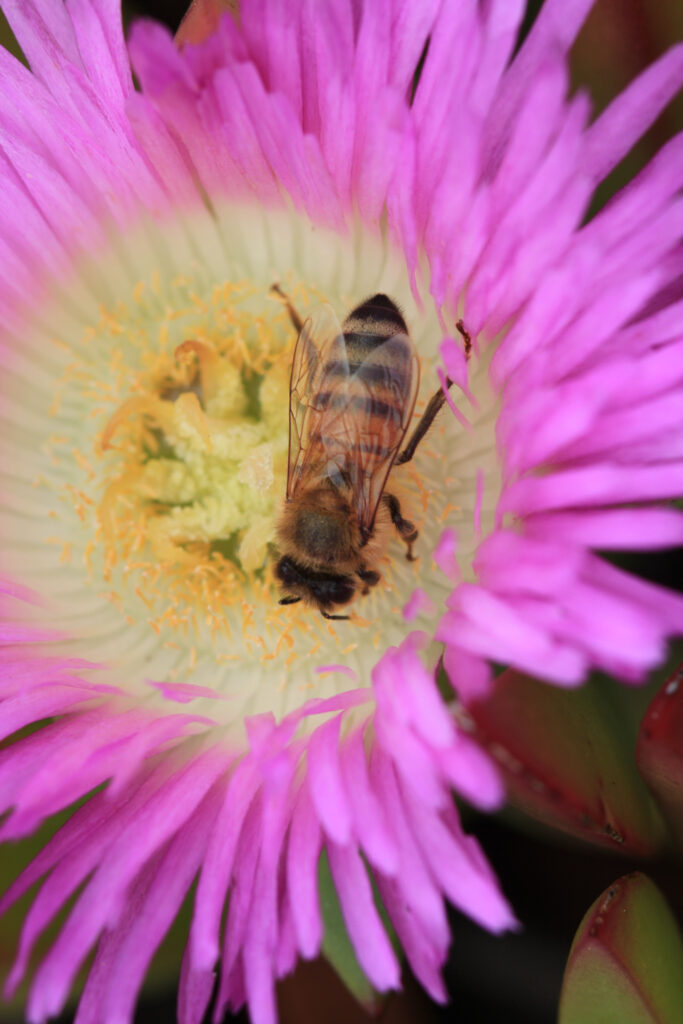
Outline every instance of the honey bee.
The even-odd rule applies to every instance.
[[[348,615],[332,614],[335,608],[349,604],[359,593],[364,595],[382,579],[376,566],[383,553],[387,525],[391,521],[407,548],[406,557],[413,561],[413,546],[419,534],[412,522],[403,517],[398,498],[385,489],[393,466],[410,461],[446,397],[440,388],[428,405],[404,451],[400,452],[415,406],[420,377],[419,359],[398,305],[385,294],[376,294],[353,309],[341,326],[329,305],[303,323],[284,293],[273,287],[285,302],[299,334],[293,358],[290,383],[289,448],[286,495],[277,526],[281,554],[274,571],[285,592],[280,605],[302,601],[317,608],[326,619],[348,619]]]

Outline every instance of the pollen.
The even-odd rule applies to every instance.
[[[104,583],[108,602],[129,611],[132,599],[156,637],[172,629],[184,636],[188,669],[198,661],[195,634],[231,636],[226,608],[236,609],[244,643],[269,654],[271,647],[254,629],[254,602],[278,605],[271,570],[275,515],[283,494],[287,467],[289,369],[296,336],[284,305],[250,282],[222,282],[203,295],[189,276],[174,279],[172,301],[161,304],[153,283],[137,282],[127,303],[121,300],[112,308],[100,308],[98,323],[88,325],[69,357],[57,390],[56,408],[84,410],[86,442],[68,454],[83,477],[77,486],[64,484],[60,500],[90,533],[81,550],[87,576]],[[289,628],[283,635],[274,629],[273,650],[295,646]],[[55,433],[49,440],[50,454],[62,459],[65,438]],[[73,545],[63,545],[62,559],[74,559]],[[304,309],[309,298],[291,290]]]

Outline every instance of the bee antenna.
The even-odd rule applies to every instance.
[[[346,615],[333,615],[328,613],[321,609],[321,613],[327,620],[349,620],[350,616]]]
[[[277,602],[281,605],[289,605],[297,603],[301,601],[301,597],[295,596],[286,596],[281,599]]]

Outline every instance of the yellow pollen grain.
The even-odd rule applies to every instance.
[[[86,457],[75,448],[72,452],[73,459],[78,466],[85,471],[89,478],[91,480],[95,479],[96,475],[95,471]]]
[[[140,585],[135,586],[135,592],[142,602],[150,609],[153,605],[153,600],[145,593]]]
[[[442,511],[439,517],[439,522],[445,522],[449,517],[453,513],[457,513],[461,511],[461,506],[455,504],[449,503]]]
[[[83,561],[88,571],[88,575],[92,577],[92,560],[97,546],[93,540],[88,540],[85,546],[83,554]]]

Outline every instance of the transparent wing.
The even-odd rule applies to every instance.
[[[420,373],[418,357],[412,340],[405,334],[395,334],[377,347],[366,357],[350,380],[349,389],[353,397],[351,407],[356,407],[354,418],[354,442],[360,455],[349,468],[353,493],[361,530],[367,536],[372,530],[377,510],[389,473],[398,454],[412,417],[419,387]]]
[[[402,444],[413,414],[419,383],[419,361],[412,341],[407,334],[395,334],[373,348],[354,371],[350,372],[346,342],[340,324],[330,306],[323,306],[303,325],[294,354],[290,385],[290,411],[287,498],[291,499],[302,480],[327,477],[339,485],[350,488],[362,533],[369,536],[388,475]]]
[[[349,370],[342,328],[331,306],[322,305],[303,325],[294,351],[290,382],[288,471],[286,497],[290,500],[314,460],[319,458],[323,434],[322,423],[325,408],[319,397],[327,392],[326,379],[334,378],[334,388],[343,395],[349,379]]]

